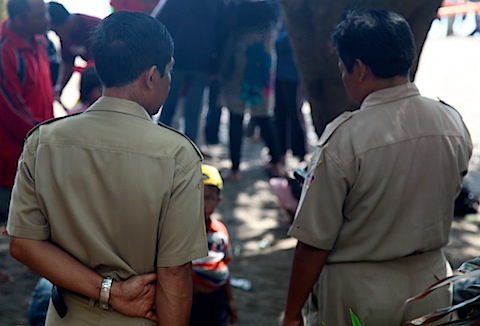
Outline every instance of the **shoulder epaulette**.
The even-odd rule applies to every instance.
[[[32,128],[27,134],[27,138],[36,130],[41,126],[44,125],[50,124],[56,121],[62,120],[79,114],[83,112],[79,112],[79,113],[69,115],[48,119],[39,123]]]
[[[453,106],[445,102],[441,99],[438,97],[437,96],[438,101],[443,104],[451,108],[455,109]]]
[[[333,134],[337,128],[349,119],[350,119],[353,114],[353,113],[349,111],[345,111],[331,122],[328,124],[320,137],[319,142],[318,140],[317,146],[323,146]]]
[[[189,137],[172,127],[165,124],[161,122],[156,123],[160,126],[164,127],[178,134],[186,139],[193,147],[199,156],[202,161],[203,161],[204,158],[202,153],[197,146]]]
[[[438,101],[444,105],[447,106],[453,110],[456,114],[455,118],[458,124],[459,127],[460,125],[463,129],[465,126],[463,119],[459,111],[449,104],[445,102],[438,97],[437,96]]]

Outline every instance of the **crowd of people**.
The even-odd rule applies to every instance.
[[[229,113],[228,145],[231,163],[231,171],[227,178],[234,181],[240,180],[240,169],[245,126],[244,118],[247,113],[250,121],[260,128],[261,136],[269,150],[270,162],[267,166],[270,176],[285,176],[284,166],[287,150],[291,148],[293,155],[303,160],[307,151],[304,122],[301,110],[303,99],[299,92],[299,80],[285,28],[283,28],[279,5],[276,1],[258,1],[179,0],[167,2],[157,16],[167,27],[171,33],[175,44],[175,68],[172,78],[172,88],[158,120],[168,125],[178,126],[175,120],[177,110],[181,109],[178,102],[183,96],[183,132],[199,146],[199,126],[205,126],[203,131],[206,145],[219,143],[219,127],[222,106],[227,108]],[[201,121],[205,89],[209,89],[208,104],[205,121]],[[276,89],[276,77],[280,80]],[[293,84],[281,83],[286,80]],[[277,105],[274,98],[279,96]]]
[[[305,126],[301,109],[303,101],[298,73],[277,2],[273,0],[265,1],[178,0],[157,2],[153,1],[112,1],[112,7],[117,10],[154,11],[155,17],[165,24],[175,42],[175,67],[172,77],[171,90],[159,117],[160,122],[178,128],[177,115],[179,100],[183,98],[183,133],[199,146],[199,126],[204,125],[204,144],[219,144],[219,129],[222,107],[227,108],[229,113],[228,145],[231,162],[231,173],[226,177],[234,181],[239,181],[244,131],[244,116],[248,113],[250,124],[258,126],[270,155],[270,164],[266,166],[271,176],[285,176],[284,165],[288,149],[302,162],[308,150],[305,133]],[[62,104],[62,94],[74,72],[81,72],[80,97],[75,107],[65,107],[67,114],[82,112],[99,97],[101,92],[91,49],[91,34],[102,20],[82,14],[72,14],[62,4],[52,1],[47,3],[48,18],[44,17],[43,4],[39,2],[25,11],[28,1],[12,1],[9,5],[9,19],[4,21],[2,31],[7,43],[2,50],[6,77],[3,81],[5,107],[10,108],[2,113],[7,150],[2,151],[0,223],[4,227],[16,165],[16,161],[20,154],[23,140],[28,131],[39,122],[53,118],[53,103],[49,86],[53,84],[53,99]],[[59,54],[47,34],[47,29],[55,32],[60,42]],[[48,59],[43,56],[44,51],[37,57],[31,55],[34,46],[34,54],[42,47],[47,48]],[[202,116],[205,90],[209,93],[207,112]],[[83,59],[85,65],[76,65],[78,58]],[[35,42],[26,42],[34,36]]]
[[[136,11],[118,10],[102,20],[68,12],[60,3],[40,0],[8,0],[8,16],[0,29],[0,136],[3,144],[0,153],[0,223],[7,226],[11,255],[40,276],[39,297],[49,296],[48,307],[30,311],[46,311],[40,322],[49,325],[97,325],[101,319],[117,326],[138,323],[149,325],[224,325],[238,322],[239,314],[230,284],[231,247],[227,227],[211,215],[222,199],[223,179],[216,167],[206,164],[198,142],[205,90],[210,89],[205,135],[207,142],[217,143],[221,107],[229,111],[230,181],[239,181],[245,116],[259,128],[270,155],[269,175],[284,176],[283,165],[288,152],[303,162],[308,151],[301,111],[301,83],[277,2],[271,1],[167,0]],[[455,201],[472,152],[471,137],[458,112],[444,103],[422,97],[408,76],[416,54],[412,32],[406,20],[395,12],[373,9],[356,9],[345,14],[331,37],[339,58],[339,68],[346,91],[360,108],[337,117],[321,135],[308,167],[301,175],[303,185],[289,235],[298,239],[294,257],[283,325],[303,325],[304,316],[311,325],[350,325],[348,309],[352,308],[365,325],[396,325],[452,302],[448,289],[427,300],[404,307],[404,301],[452,272],[441,249],[447,244]],[[53,100],[58,99],[73,74],[77,57],[83,58],[79,105],[67,109],[68,116],[53,119]],[[60,38],[61,58],[58,76],[54,78],[46,34],[51,28]],[[183,97],[183,129],[176,122],[179,99]],[[307,301],[307,316],[301,313]],[[0,280],[8,281],[8,276],[0,274]]]

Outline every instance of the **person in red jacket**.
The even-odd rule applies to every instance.
[[[47,42],[45,35],[48,24],[48,17],[45,5],[43,0],[9,0],[7,4],[8,18],[2,22],[0,29],[0,137],[1,141],[0,160],[0,226],[4,226],[6,222],[9,201],[16,171],[17,161],[21,153],[24,140],[29,130],[39,122],[53,117],[53,94],[49,63],[45,49]],[[6,276],[0,271],[0,283],[9,280]]]

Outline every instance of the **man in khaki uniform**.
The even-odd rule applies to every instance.
[[[458,112],[443,103],[422,97],[414,84],[409,82],[409,71],[415,55],[413,36],[407,22],[399,15],[386,11],[365,9],[350,11],[336,29],[331,39],[339,55],[339,67],[346,90],[360,106],[359,110],[342,114],[329,125],[320,138],[317,149],[312,158],[295,219],[288,233],[299,240],[295,253],[284,321],[283,325],[303,325],[301,310],[310,293],[309,306],[307,319],[310,325],[351,325],[349,313],[350,307],[364,325],[373,326],[404,325],[405,321],[450,304],[451,296],[447,288],[425,299],[405,306],[405,299],[419,293],[437,280],[452,272],[442,250],[448,241],[455,200],[467,168],[472,149],[470,135]]]
[[[31,132],[25,144],[13,192],[8,227],[11,255],[57,286],[52,295],[46,325],[151,325],[184,325],[188,323],[192,295],[191,260],[208,255],[203,216],[203,189],[201,175],[201,154],[187,138],[175,131],[153,122],[151,116],[156,113],[167,96],[171,78],[173,42],[165,27],[155,19],[142,13],[117,12],[104,19],[95,33],[92,46],[98,73],[104,87],[104,95],[85,112],[41,125]]]

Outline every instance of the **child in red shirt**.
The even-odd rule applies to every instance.
[[[202,169],[204,188],[204,210],[209,252],[208,256],[203,258],[197,259],[192,262],[193,268],[193,287],[194,291],[193,296],[191,316],[189,325],[192,326],[196,325],[201,326],[206,325],[217,326],[237,323],[238,317],[236,304],[230,282],[230,273],[228,265],[232,258],[232,253],[231,246],[227,229],[223,223],[211,216],[217,206],[222,199],[221,191],[223,187],[223,181],[219,172],[215,167],[206,164],[202,164]]]

